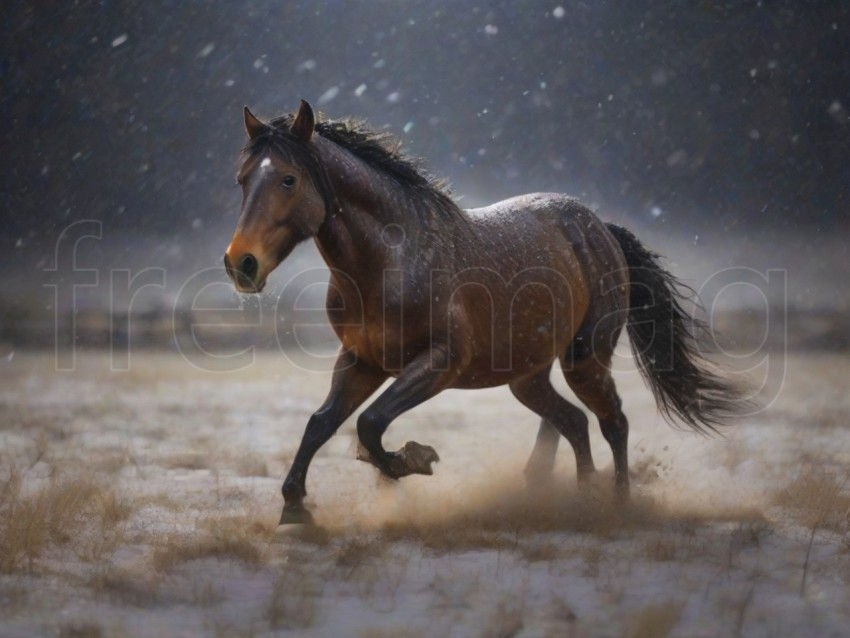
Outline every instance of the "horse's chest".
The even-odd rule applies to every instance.
[[[380,285],[360,286],[351,291],[341,286],[329,290],[327,310],[330,321],[344,349],[355,352],[361,361],[391,372],[400,370],[416,355],[427,332],[429,311],[424,289],[410,286],[402,270],[385,272]]]
[[[391,372],[400,371],[416,354],[415,349],[411,348],[402,324],[390,322],[365,319],[362,324],[337,327],[337,333],[342,343],[344,349],[354,352],[360,361]]]

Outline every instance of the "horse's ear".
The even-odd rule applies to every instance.
[[[244,115],[246,130],[250,139],[254,139],[265,133],[268,127],[253,114],[246,105],[244,108]]]
[[[301,100],[300,107],[291,127],[291,131],[303,142],[307,142],[311,139],[315,126],[315,119],[312,107],[305,100]]]

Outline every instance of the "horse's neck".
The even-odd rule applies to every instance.
[[[390,184],[390,180],[345,150],[326,140],[320,138],[317,142],[338,202],[337,210],[330,212],[317,237],[318,247],[329,267],[348,273],[362,272],[366,268],[384,268],[392,257],[387,235],[388,226],[397,236],[400,226],[403,235],[416,234],[416,228],[409,228],[411,219],[403,220],[399,215],[402,194],[397,192],[398,186]]]

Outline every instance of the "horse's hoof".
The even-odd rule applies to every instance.
[[[410,441],[402,448],[396,452],[385,453],[385,458],[379,460],[374,457],[362,446],[358,447],[357,459],[371,464],[381,471],[382,475],[390,479],[395,480],[413,474],[433,475],[431,464],[439,461],[439,456],[433,447]]]
[[[300,505],[284,505],[279,523],[279,526],[288,525],[314,525],[313,515],[304,506]]]
[[[409,441],[405,445],[398,453],[400,459],[404,464],[408,474],[414,474],[433,475],[432,463],[439,462],[439,456],[434,448],[427,445],[423,445],[413,441]]]

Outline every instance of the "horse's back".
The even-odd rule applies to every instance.
[[[479,230],[479,236],[498,237],[506,247],[523,252],[539,253],[548,250],[566,250],[574,254],[586,281],[595,281],[616,271],[625,271],[626,263],[621,248],[604,223],[586,206],[576,199],[564,194],[554,193],[534,193],[507,199],[485,207],[465,210],[473,226]]]

